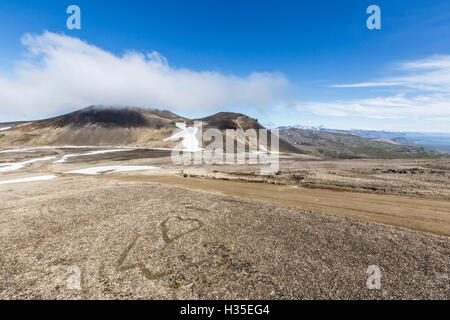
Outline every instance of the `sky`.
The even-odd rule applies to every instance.
[[[263,0],[147,1],[69,1],[1,0],[0,5],[0,122],[37,119],[58,115],[94,104],[121,105],[167,109],[186,117],[199,117],[222,111],[240,112],[256,118],[267,126],[293,125],[297,124],[342,129],[354,128],[397,131],[450,132],[450,2],[446,0],[421,1],[415,0],[267,1]],[[74,4],[81,8],[81,30],[68,30],[66,23],[68,6]],[[381,29],[369,29],[365,23],[370,16],[366,11],[371,4],[380,7]]]

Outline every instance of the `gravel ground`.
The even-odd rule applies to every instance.
[[[88,177],[63,177],[53,181],[0,186],[0,298],[9,299],[449,299],[450,242],[448,237],[266,204],[260,202],[167,186],[155,183],[118,181]],[[367,267],[377,265],[381,271],[381,290],[370,290],[366,287]],[[80,271],[80,290],[70,288],[67,284],[77,277]]]

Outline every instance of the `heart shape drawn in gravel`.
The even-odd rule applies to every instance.
[[[185,218],[174,216],[175,217],[170,217],[160,224],[160,228],[162,233],[162,237],[165,245],[169,245],[182,237],[199,229],[203,226],[202,222],[196,219]],[[129,253],[135,245],[140,236],[136,235],[133,240],[121,254],[118,260],[116,269],[120,272],[130,270],[135,268],[139,268],[146,278],[150,280],[156,280],[174,273],[174,270],[169,270],[161,272],[153,272],[146,268],[145,264],[141,262],[123,266],[123,264]],[[209,258],[187,264],[184,268],[188,268],[200,265],[212,260]]]
[[[180,217],[169,217],[160,225],[162,233],[163,239],[167,245],[186,235],[195,231],[199,229],[203,226],[202,222],[196,219],[192,219],[188,218],[184,219]]]

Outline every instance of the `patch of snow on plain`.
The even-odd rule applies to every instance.
[[[94,151],[86,153],[80,154],[72,154],[64,155],[61,159],[54,162],[52,163],[65,163],[68,158],[75,157],[85,156],[101,154],[108,153],[120,152],[136,150],[134,149],[115,149],[111,150],[104,150]]]
[[[45,161],[50,160],[56,158],[55,156],[51,156],[49,157],[39,158],[26,161],[17,163],[4,163],[0,164],[0,172],[15,171],[20,169],[29,164],[39,161]]]
[[[260,145],[260,150],[264,150],[263,151],[268,153],[270,154],[274,153],[272,154],[279,154],[279,152],[275,151],[270,151],[265,147],[262,145]]]
[[[261,145],[260,144],[259,149],[261,151],[254,151],[253,154],[280,154],[280,152],[276,151],[272,151],[268,150],[265,146]]]
[[[198,127],[187,127],[186,123],[176,123],[176,126],[183,130],[173,134],[171,137],[163,140],[166,141],[170,140],[175,141],[181,139],[183,139],[182,143],[183,147],[183,151],[194,152],[202,151],[200,144],[196,136],[198,132]]]
[[[0,185],[6,184],[19,183],[27,182],[40,181],[45,181],[53,179],[57,177],[53,175],[49,175],[45,176],[41,176],[26,178],[12,180],[0,181]]]
[[[1,150],[0,153],[20,152],[37,150],[46,149],[84,149],[91,148],[89,149],[97,148],[95,149],[104,148],[119,148],[126,149],[126,147],[110,146],[42,146],[40,147],[35,147],[23,148],[13,149]]]
[[[126,172],[134,171],[151,170],[160,169],[159,167],[151,166],[123,166],[119,165],[117,166],[106,166],[94,167],[66,172],[64,173],[69,174],[77,174],[96,175],[101,173],[105,173],[109,174],[111,173]]]
[[[11,129],[11,127],[2,127],[4,128],[0,128],[0,131],[3,131]]]

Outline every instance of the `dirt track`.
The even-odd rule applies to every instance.
[[[259,183],[253,183],[195,178],[184,178],[176,176],[147,176],[138,175],[134,176],[113,176],[107,178],[131,181],[150,181],[179,186],[194,190],[198,190],[266,202],[277,205],[288,206],[330,214],[404,227],[416,230],[431,232],[450,236],[450,202],[433,200],[417,199],[399,196],[335,191],[319,189],[311,189],[293,186],[282,186]]]

